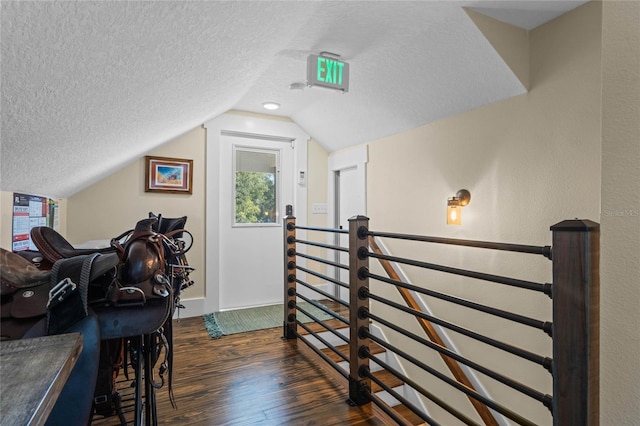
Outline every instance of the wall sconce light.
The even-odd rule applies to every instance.
[[[465,189],[460,189],[454,197],[448,198],[447,203],[447,225],[461,225],[461,208],[469,204],[471,196],[469,191]]]

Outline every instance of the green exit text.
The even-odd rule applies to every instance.
[[[349,89],[349,72],[350,67],[349,63],[341,61],[339,59],[326,56],[312,54],[307,57],[307,84],[310,88],[316,86],[339,91],[346,93]]]
[[[343,77],[343,73],[344,63],[324,57],[319,57],[317,61],[317,81],[323,82],[331,84],[342,85]]]

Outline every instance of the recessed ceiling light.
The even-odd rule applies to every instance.
[[[273,102],[264,102],[263,105],[264,108],[268,110],[276,110],[281,106],[277,103]]]

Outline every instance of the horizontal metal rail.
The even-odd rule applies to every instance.
[[[296,265],[295,268],[299,270],[310,274],[338,285],[344,288],[349,288],[349,285],[336,279],[332,278],[328,276],[317,272],[306,268],[301,266]]]
[[[363,375],[369,378],[380,386],[384,390],[407,407],[424,421],[431,425],[440,425],[436,421],[429,416],[424,413],[417,407],[406,398],[397,392],[392,388],[373,375],[370,371],[366,371]],[[377,358],[369,355],[369,359],[376,360]]]
[[[336,262],[329,261],[325,259],[318,257],[309,255],[295,251],[297,252],[293,253],[297,256],[301,257],[321,263],[339,268],[346,270],[348,271],[349,267],[348,265],[344,265]]]
[[[372,402],[374,403],[382,410],[393,420],[399,425],[406,425],[410,426],[404,418],[399,415],[396,411],[391,408],[380,398],[365,388],[362,393]],[[432,423],[433,426],[437,426],[437,423]]]
[[[328,232],[333,233],[348,234],[348,230],[346,229],[327,228],[319,227],[297,226],[299,225],[288,224],[286,228],[290,230],[294,229],[309,230],[313,231]]]
[[[470,240],[445,238],[416,235],[367,231],[365,235],[415,241],[434,243],[439,244],[454,245],[489,249],[540,255],[552,260],[552,248],[549,246],[538,246],[493,242]]]
[[[551,295],[551,286],[539,283],[500,276],[472,271],[424,262],[404,258],[393,256],[383,255],[371,252],[367,252],[369,257],[386,260],[394,262],[423,268],[482,280],[540,292]]]
[[[552,323],[531,318],[514,313],[495,308],[442,293],[434,291],[393,279],[363,271],[363,276],[410,290],[462,306],[505,319],[516,322],[520,324],[535,328],[543,331],[551,336]]]
[[[327,249],[345,252],[348,253],[349,249],[348,248],[339,246],[326,244],[317,242],[310,241],[297,239],[293,239],[292,242],[308,245]]]
[[[340,304],[345,307],[349,308],[349,303],[318,288],[317,287],[296,278],[295,282],[302,285],[307,288],[327,298],[328,299]],[[348,324],[348,320],[346,323]]]
[[[347,372],[320,350],[317,348],[302,335],[296,331],[295,334],[298,339],[302,341],[319,356],[339,373],[346,379],[348,380],[349,377]],[[310,331],[305,325],[296,320],[296,322],[308,331]]]
[[[380,317],[373,314],[369,314],[369,318],[392,329],[401,334],[436,351],[472,368],[492,378],[497,381],[506,385],[543,404],[549,409],[551,409],[552,400],[552,396],[545,394],[476,363],[450,350],[425,339],[415,334],[403,329],[392,323]],[[382,340],[368,332],[364,333],[373,341],[383,346]]]
[[[302,322],[296,319],[297,324],[302,326],[307,332],[319,341],[323,343],[326,347],[330,349],[346,362],[349,362],[349,357],[340,351],[336,346],[332,344],[322,337],[317,333],[313,331],[307,326]]]
[[[330,326],[323,321],[314,316],[303,309],[302,308],[298,308],[299,311],[306,315],[310,318],[315,322],[319,324],[328,331],[332,333],[342,340],[346,343],[349,344],[350,342],[349,337],[345,336],[338,331],[334,328]]]
[[[465,424],[477,426],[476,422],[494,424],[505,421],[528,426],[534,424],[522,415],[511,410],[507,401],[497,401],[459,377],[420,359],[425,347],[417,353],[371,335],[366,325],[371,321],[437,352],[447,363],[463,363],[469,374],[479,374],[489,380],[493,380],[539,402],[550,410],[555,423],[562,424],[578,421],[582,424],[598,416],[598,391],[597,346],[598,314],[590,309],[598,304],[598,282],[599,225],[590,221],[568,220],[552,226],[553,247],[504,243],[370,231],[367,217],[357,216],[349,220],[349,230],[300,226],[295,226],[295,218],[286,224],[285,240],[290,249],[285,255],[285,269],[297,269],[350,290],[351,308],[350,364],[348,373],[334,366],[349,382],[349,399],[354,404],[376,403],[390,418],[403,425],[408,421],[372,393],[370,384],[375,383],[430,424],[432,413],[410,405],[410,401],[403,400],[404,393],[391,388],[369,370],[369,363],[374,362],[423,396]],[[465,269],[467,265],[448,266],[418,255],[411,259],[388,255],[376,249],[373,237],[463,247],[491,250],[541,256],[553,261],[553,284],[495,274]],[[553,300],[553,319],[543,320],[522,314],[508,306],[500,307],[443,289],[432,287],[423,282],[424,287],[403,282],[394,272],[390,262],[477,280],[485,281],[545,294]],[[458,325],[424,311],[414,298],[417,294],[433,298],[544,332],[553,339],[553,359],[493,338],[490,331],[473,331],[481,326],[474,323]],[[467,337],[541,366],[551,373],[553,382],[553,395],[549,395],[510,377],[498,366],[482,365],[465,356],[438,339],[438,328]],[[458,416],[447,409],[429,397],[428,391],[368,351],[369,344],[382,347],[433,377],[428,383],[441,380],[468,397],[478,415],[477,419],[469,412]],[[347,283],[287,262],[287,257],[300,256],[310,261],[352,271]],[[341,247],[339,242],[296,240],[294,229],[350,235],[349,248]],[[399,289],[406,305],[369,292],[370,279],[395,286]],[[323,258],[295,252],[295,242],[335,252],[336,259]],[[372,300],[398,310],[392,320],[379,317],[367,311]],[[404,329],[402,317],[396,318],[399,311],[418,319],[427,336]],[[369,258],[380,259],[389,277],[369,272]],[[324,354],[312,347],[330,365],[335,365],[326,355],[338,360],[328,349],[323,349]],[[345,306],[349,306],[321,289],[317,294]],[[339,253],[349,253],[350,265],[340,265]],[[299,283],[315,291],[312,286],[297,279],[295,275],[288,283]],[[295,287],[291,289],[285,280],[286,295],[296,294]],[[495,288],[481,283],[469,283],[477,288]],[[498,413],[505,417],[498,420]]]
[[[409,386],[416,391],[420,393],[433,402],[467,425],[476,426],[482,426],[465,415],[461,412],[444,401],[425,389],[423,387],[383,361],[378,357],[368,352],[367,356],[377,364]],[[367,332],[366,336],[373,336]],[[372,377],[371,378],[378,383],[378,381]]]
[[[332,310],[314,300],[307,297],[301,294],[296,292],[296,296],[309,303],[317,308],[336,319],[341,321],[349,326],[349,320],[343,317]],[[301,311],[306,314],[304,310],[296,304],[297,309]],[[316,322],[321,322],[321,320],[316,320]]]
[[[488,337],[424,313],[424,312],[409,308],[405,306],[379,296],[367,292],[366,296],[372,299],[380,302],[386,305],[416,316],[474,339],[517,356],[542,366],[551,372],[551,367],[552,359],[545,357],[497,340]],[[368,312],[367,316],[372,315]]]
[[[384,347],[410,362],[426,372],[430,374],[490,408],[491,408],[519,424],[526,426],[536,426],[534,423],[496,402],[467,387],[455,380],[450,378],[419,360],[411,355],[390,344],[385,342]],[[372,358],[371,354],[367,354],[367,357]]]

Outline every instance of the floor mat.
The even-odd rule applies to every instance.
[[[221,337],[221,336],[257,330],[279,327],[283,326],[284,318],[284,308],[283,304],[271,305],[251,308],[217,312],[204,315],[204,320],[205,326],[211,337],[216,339]],[[333,317],[315,306],[307,302],[299,302],[298,306],[320,320],[327,320]],[[314,321],[298,310],[297,315],[299,320],[306,323]]]

